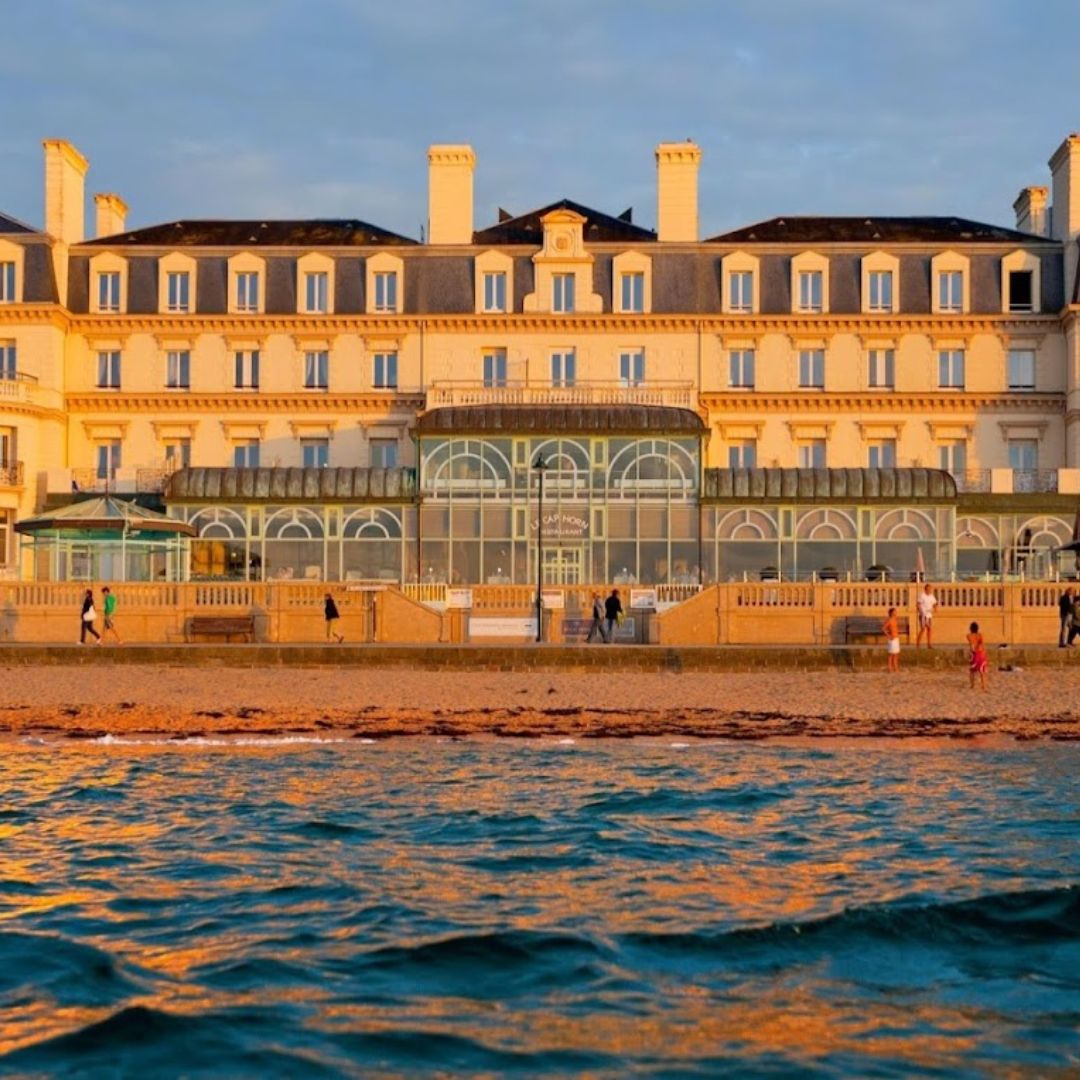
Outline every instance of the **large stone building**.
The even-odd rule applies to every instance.
[[[1022,189],[1013,229],[952,217],[779,217],[702,240],[697,207],[698,148],[690,142],[657,147],[657,231],[567,200],[474,227],[472,151],[467,145],[430,148],[427,240],[419,242],[360,220],[181,220],[128,231],[121,197],[98,193],[93,238],[84,229],[86,159],[68,142],[45,142],[45,229],[0,216],[0,565],[8,575],[57,579],[228,577],[534,583],[539,555],[547,582],[687,583],[735,578],[885,575],[1049,575],[1061,569],[1055,548],[1072,540],[1080,487],[1080,354],[1077,258],[1080,233],[1080,136],[1069,136],[1050,160],[1051,186]],[[51,524],[19,540],[14,524],[104,490],[188,521],[198,533],[178,560],[175,535],[158,549],[153,534]]]

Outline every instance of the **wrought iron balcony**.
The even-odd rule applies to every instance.
[[[17,488],[23,487],[24,483],[24,469],[23,462],[19,461],[11,462],[0,462],[0,487]]]
[[[1037,469],[1014,469],[1012,473],[1013,477],[1013,491],[1017,493],[1055,493],[1058,489],[1058,475],[1057,470]]]
[[[578,382],[573,385],[557,386],[508,381],[498,384],[463,381],[434,382],[427,390],[426,401],[427,408],[475,405],[566,405],[571,406],[594,405],[634,405],[694,408],[696,403],[693,383],[680,383],[643,382],[636,384],[617,382]]]
[[[991,471],[987,469],[980,469],[976,470],[962,470],[951,473],[956,483],[957,491],[961,493],[987,493],[991,491]]]

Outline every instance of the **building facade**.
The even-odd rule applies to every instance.
[[[0,216],[0,567],[5,575],[67,580],[145,575],[144,566],[73,533],[19,546],[15,522],[102,490],[186,520],[197,530],[183,575],[210,578],[424,581],[457,583],[594,582],[686,583],[776,577],[1056,575],[1074,564],[1055,550],[1075,538],[1080,491],[1080,293],[1080,136],[1069,136],[1050,160],[1051,187],[1026,187],[1015,202],[1015,229],[950,217],[779,217],[702,240],[696,204],[700,150],[690,142],[657,147],[657,230],[565,200],[476,229],[473,217],[474,152],[466,145],[430,148],[428,225],[423,243],[359,220],[177,221],[128,231],[119,195],[95,194],[95,236],[84,229],[86,159],[67,142],[45,142],[45,229]]]

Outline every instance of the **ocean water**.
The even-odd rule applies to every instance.
[[[1080,1069],[1080,745],[1060,743],[989,745],[853,741],[813,745],[735,744],[721,742],[405,739],[385,741],[169,744],[21,742],[0,747],[0,1075],[69,1077],[522,1076],[1076,1077]]]

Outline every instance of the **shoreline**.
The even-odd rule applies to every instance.
[[[911,669],[896,676],[828,670],[662,673],[657,672],[419,671],[404,679],[402,669],[332,669],[124,666],[0,667],[0,738],[41,737],[86,740],[112,735],[135,738],[254,737],[262,738],[311,736],[365,739],[400,737],[607,738],[670,737],[748,741],[800,738],[974,739],[992,736],[1016,740],[1080,741],[1080,706],[1063,694],[1061,672],[1049,668],[993,673],[989,692],[969,691],[964,670]]]

